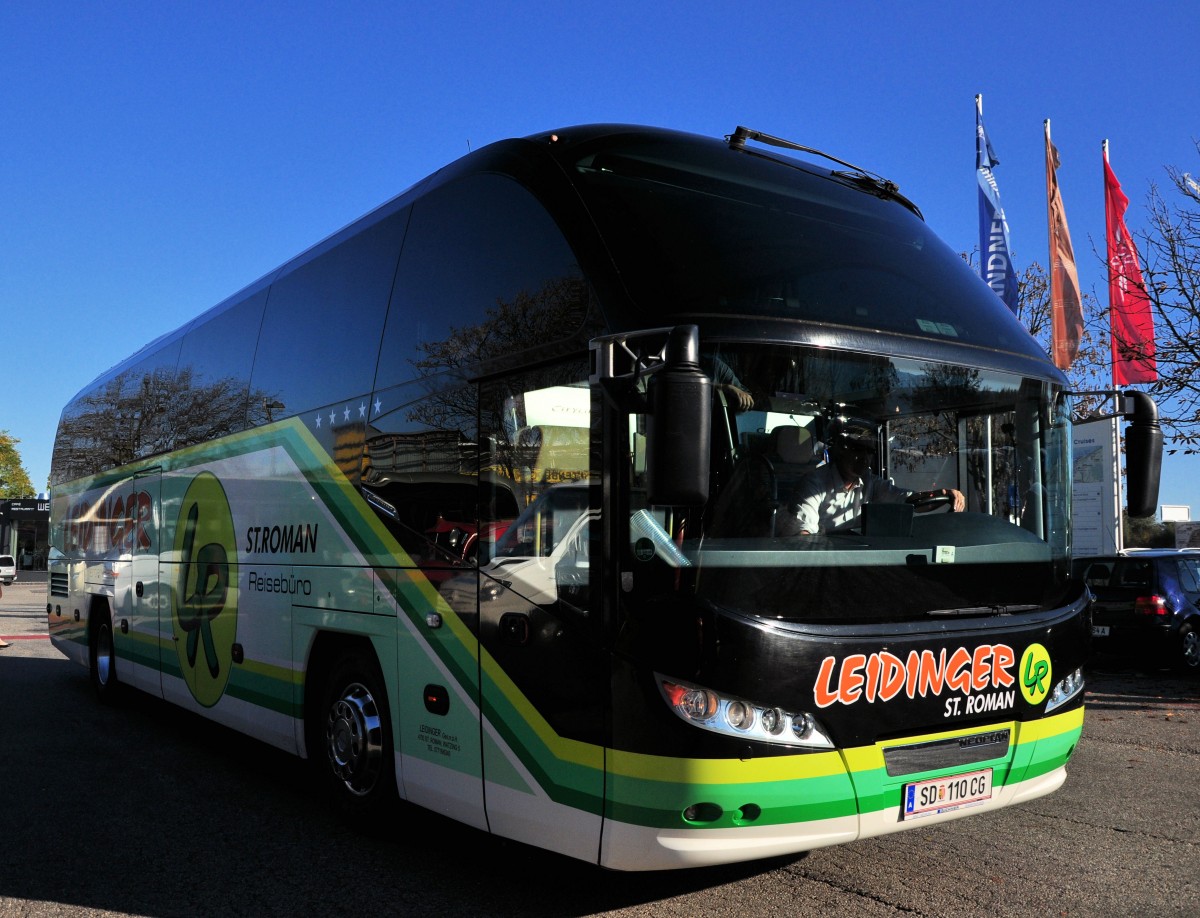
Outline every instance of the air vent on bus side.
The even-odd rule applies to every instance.
[[[65,572],[51,572],[49,576],[49,595],[59,597],[68,597],[68,574]]]

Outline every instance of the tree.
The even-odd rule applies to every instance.
[[[1174,523],[1159,523],[1153,517],[1141,518],[1131,518],[1127,512],[1122,512],[1123,542],[1126,548],[1175,548],[1175,538]]]
[[[1108,373],[1108,339],[1102,323],[1106,315],[1092,295],[1084,293],[1080,299],[1085,319],[1085,325],[1077,357],[1067,374],[1070,388],[1079,391],[1092,391],[1110,388]],[[1018,279],[1018,298],[1017,317],[1048,354],[1052,353],[1052,317],[1048,272],[1035,260],[1025,268]],[[974,253],[962,257],[974,267]]]
[[[1163,430],[1174,447],[1169,453],[1200,454],[1200,183],[1176,167],[1168,166],[1171,201],[1152,184],[1147,199],[1150,229],[1133,234],[1138,238],[1145,290],[1154,314],[1158,379],[1149,390],[1158,403]]]
[[[0,498],[19,498],[34,497],[36,493],[27,472],[23,466],[17,445],[21,441],[11,436],[6,429],[0,432]]]

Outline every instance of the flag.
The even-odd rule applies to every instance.
[[[1010,255],[1009,232],[993,171],[998,162],[983,125],[981,95],[976,95],[977,123],[977,176],[979,188],[980,248],[980,275],[1015,315],[1018,307],[1017,298],[1018,285]]]
[[[1109,297],[1111,328],[1113,386],[1154,382],[1157,375],[1153,320],[1150,303],[1146,293],[1134,242],[1128,233],[1124,217],[1129,202],[1109,164],[1107,142],[1104,144],[1104,161],[1107,255],[1109,274]]]
[[[1062,370],[1068,370],[1078,353],[1083,324],[1081,297],[1076,265],[1057,177],[1060,160],[1058,152],[1051,140],[1049,119],[1044,124],[1050,255],[1050,277],[1052,336],[1052,355],[1055,365]]]

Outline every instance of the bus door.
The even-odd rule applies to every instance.
[[[602,820],[607,664],[600,637],[597,590],[590,589],[592,550],[600,531],[598,491],[590,470],[591,394],[582,374],[567,385],[562,370],[526,376],[483,388],[481,417],[505,418],[502,430],[483,430],[483,468],[509,477],[524,509],[482,553],[479,573],[477,626],[480,644],[484,790],[488,822],[492,832],[596,861]]]
[[[160,584],[159,561],[161,529],[160,487],[162,470],[155,468],[136,474],[126,498],[122,538],[124,546],[130,556],[130,608],[129,629],[135,666],[131,668],[131,681],[141,689],[156,695],[161,695],[161,650],[164,632],[160,617],[164,607]],[[165,630],[170,633],[169,618]]]

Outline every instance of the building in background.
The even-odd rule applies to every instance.
[[[16,560],[18,570],[45,570],[47,562],[50,502],[46,497],[13,500],[0,500],[0,554],[12,554]]]

